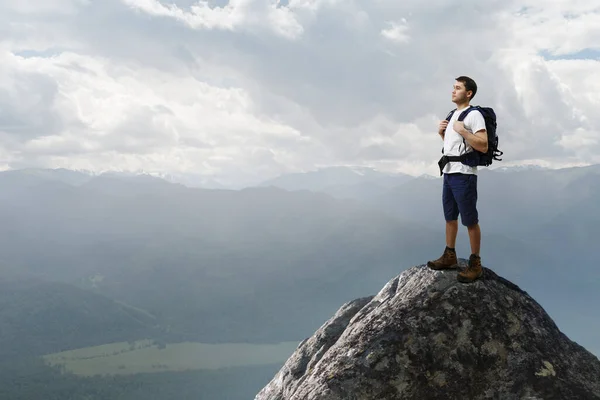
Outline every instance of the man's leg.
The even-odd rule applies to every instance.
[[[458,230],[458,224],[459,208],[451,186],[451,183],[456,179],[457,175],[444,174],[442,196],[442,200],[444,215],[446,222],[446,245],[450,248],[455,248],[455,246]]]
[[[463,225],[467,226],[471,248],[471,254],[469,258],[468,268],[458,273],[457,280],[464,283],[472,282],[482,276],[483,271],[480,256],[480,249],[481,235],[478,216],[477,206],[477,175],[472,175],[465,179],[464,184],[461,189],[456,191],[461,193],[456,195],[457,201],[462,219]]]
[[[444,214],[446,222],[446,243],[447,245],[441,257],[433,261],[428,261],[427,266],[432,269],[436,270],[451,269],[457,268],[458,262],[455,249],[454,250],[458,229],[458,217],[459,213],[458,206],[452,192],[449,182],[450,177],[446,174],[444,174],[442,199]]]
[[[471,253],[477,255],[478,257],[480,252],[481,234],[480,227],[478,223],[477,223],[467,227],[470,240],[471,252]]]
[[[455,220],[451,221],[446,221],[446,243],[449,248],[455,248],[456,241],[458,230],[458,220]]]

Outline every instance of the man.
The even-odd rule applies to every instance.
[[[481,235],[477,207],[477,167],[471,167],[459,161],[450,161],[442,168],[443,178],[443,188],[442,195],[443,207],[446,223],[446,247],[441,257],[427,263],[429,268],[436,270],[457,269],[458,261],[455,249],[455,244],[458,231],[458,217],[460,213],[462,225],[467,226],[470,241],[471,251],[468,266],[465,270],[458,273],[457,280],[464,283],[472,282],[481,277],[482,271],[480,252]],[[464,76],[457,77],[452,92],[452,100],[456,105],[456,109],[449,121],[445,120],[440,122],[438,133],[444,141],[444,155],[451,156],[459,156],[475,150],[486,153],[488,145],[485,122],[481,112],[472,109],[461,122],[457,121],[460,115],[464,110],[470,107],[470,103],[477,91],[477,85],[471,78]]]

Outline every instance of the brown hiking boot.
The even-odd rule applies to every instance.
[[[462,271],[458,273],[457,278],[458,281],[464,283],[469,283],[474,281],[482,276],[483,272],[481,262],[481,258],[475,254],[471,254],[468,264],[467,268]]]
[[[441,257],[436,260],[427,262],[427,266],[431,269],[435,270],[454,269],[458,268],[458,261],[455,250],[451,250],[446,246],[445,250]]]

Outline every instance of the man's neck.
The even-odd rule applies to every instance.
[[[462,110],[468,108],[470,105],[469,101],[464,103],[458,103],[456,104],[457,108],[457,112],[459,110]]]

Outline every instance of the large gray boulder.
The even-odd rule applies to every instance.
[[[410,268],[387,283],[376,296],[357,299],[346,304],[311,337],[302,342],[269,384],[256,395],[255,400],[296,400],[473,399],[578,399],[600,399],[600,360],[564,335],[539,304],[517,286],[486,268],[482,279],[470,284],[457,283],[454,271],[435,272],[423,265]],[[467,262],[461,258],[462,267]]]

